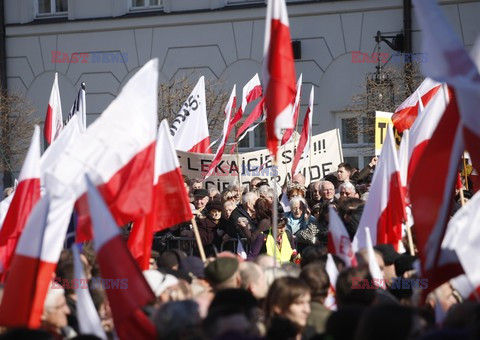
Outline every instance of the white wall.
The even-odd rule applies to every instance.
[[[167,81],[177,76],[190,73],[192,69],[200,70],[207,78],[222,79],[230,87],[237,83],[238,97],[245,82],[257,72],[261,73],[263,44],[265,7],[239,8],[233,6],[214,11],[180,12],[193,3],[185,0],[175,6],[169,1],[171,13],[139,17],[125,17],[91,20],[66,20],[55,23],[10,25],[6,28],[8,89],[24,91],[37,109],[38,118],[43,120],[54,73],[58,71],[64,113],[68,111],[81,82],[87,83],[87,104],[88,122],[93,121],[109,104],[132,74],[149,59],[155,57],[160,59],[160,81]],[[379,29],[384,34],[398,34],[403,27],[402,0],[356,0],[288,5],[292,38],[302,41],[302,59],[296,62],[297,76],[302,71],[307,94],[312,84],[316,90],[314,125],[314,133],[319,133],[335,127],[335,113],[344,110],[353,94],[360,93],[366,72],[374,72],[374,64],[355,64],[351,62],[351,51],[374,52],[375,44],[374,37]],[[478,1],[443,1],[443,8],[466,46],[471,47],[480,30],[480,5]],[[127,0],[71,1],[74,5],[68,17],[80,18],[119,15],[129,7]],[[93,63],[90,57],[87,63],[52,63],[52,50],[68,54],[102,52],[122,54],[126,57],[124,63]],[[33,0],[5,0],[6,21],[11,24],[23,22],[29,17],[25,12]],[[414,51],[419,51],[419,33],[414,31],[413,40]],[[220,6],[224,1],[202,1],[202,6]],[[393,52],[382,43],[382,52]],[[303,106],[308,103],[308,95],[302,97]],[[303,121],[304,107],[300,119]],[[200,2],[193,1],[198,7]]]

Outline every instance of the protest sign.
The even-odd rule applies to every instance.
[[[294,158],[295,147],[294,138],[290,142],[279,148],[278,165],[274,166],[268,150],[266,149],[234,155],[224,155],[212,174],[205,182],[204,186],[208,189],[214,187],[221,191],[235,180],[239,180],[244,184],[248,184],[253,177],[267,178],[271,182],[274,178],[278,184],[283,184],[286,178],[290,179],[291,166]],[[306,183],[319,180],[329,173],[337,169],[337,165],[343,161],[343,157],[338,129],[335,129],[312,137],[312,143],[308,158],[304,161],[305,166],[302,171],[306,178]],[[203,178],[213,158],[211,154],[192,153],[177,151],[182,173],[192,179]]]

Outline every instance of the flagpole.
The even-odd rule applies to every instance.
[[[411,228],[408,224],[406,225],[407,239],[408,239],[410,255],[412,256],[416,256],[415,255],[413,244],[413,239],[411,229]]]
[[[236,151],[237,164],[238,174],[239,186],[242,187],[242,181],[241,174],[242,170],[240,166],[240,159],[238,149],[238,143],[235,145]]]
[[[466,161],[464,155],[464,153],[462,153],[463,169],[464,171],[465,185],[466,190],[469,190],[468,183],[468,178],[466,166]],[[463,195],[463,190],[461,190],[462,194]],[[463,197],[462,198],[462,204],[463,202]]]
[[[272,213],[273,227],[272,227],[274,243],[274,253],[273,253],[275,261],[274,262],[274,272],[277,265],[277,260],[276,256],[277,250],[277,245],[278,223],[278,201],[277,182],[275,176],[273,176],[272,179],[273,184],[274,188],[273,206]],[[277,155],[275,155],[275,156],[272,163],[273,163],[273,167],[277,167]],[[278,151],[277,149],[277,153],[278,155]]]
[[[196,223],[195,217],[191,219],[192,224],[194,233],[197,244],[201,258],[203,262],[206,262],[206,258],[203,246],[198,229],[198,227]]]

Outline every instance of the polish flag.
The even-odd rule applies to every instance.
[[[210,143],[207,116],[205,93],[205,83],[204,76],[201,76],[199,80],[189,96],[182,106],[171,125],[170,131],[174,141],[175,149],[182,151],[201,153],[211,153],[209,147]]]
[[[478,246],[480,239],[480,233],[477,226],[480,224],[480,210],[478,209],[480,202],[480,193],[476,193],[469,201],[466,205],[461,208],[450,220],[441,246],[442,250],[440,257],[441,261],[445,256],[453,260],[455,256],[459,261],[472,288],[466,298],[472,294],[480,297],[480,263],[477,256],[478,250]]]
[[[257,73],[243,88],[242,93],[242,102],[241,106],[237,111],[235,115],[232,120],[232,125],[236,124],[242,117],[246,107],[248,103],[253,101],[262,96],[262,87]]]
[[[259,125],[265,121],[264,110],[265,99],[263,96],[238,130],[236,136],[237,144],[245,137],[247,133],[252,131]],[[254,125],[252,124],[258,119],[260,119],[260,122]]]
[[[46,186],[50,191],[59,195],[67,195],[75,199],[78,214],[77,243],[92,239],[89,211],[86,198],[86,184],[81,178],[87,174],[98,187],[118,225],[122,226],[150,212],[152,205],[155,144],[156,144],[158,59],[153,59],[143,66],[128,82],[117,97],[94,123],[67,149],[59,156],[57,162],[46,170]],[[59,225],[68,225],[69,213],[67,218],[53,222]]]
[[[229,134],[231,130],[231,123],[230,123],[232,112],[236,104],[236,95],[235,97],[236,90],[236,86],[235,84],[232,91],[226,106],[225,111],[225,116],[226,116],[223,128],[221,142],[218,148],[213,160],[208,169],[204,178],[204,180],[210,176],[211,176],[214,171],[216,166],[220,161],[224,151]]]
[[[422,111],[422,113],[414,123],[411,128],[409,134],[409,138],[408,157],[409,161],[408,166],[407,184],[409,183],[411,178],[414,173],[418,163],[421,160],[427,146],[450,100],[451,93],[449,92],[446,84],[443,84],[429,103],[425,107]]]
[[[163,120],[159,126],[155,156],[155,162],[153,207],[152,211],[135,224],[128,240],[128,246],[133,256],[140,265],[141,270],[148,270],[154,232],[160,231],[193,218],[189,202],[189,198],[183,182],[183,179],[178,159],[169,130],[167,121]]]
[[[337,310],[336,299],[336,288],[335,290],[337,280],[339,275],[339,272],[331,253],[327,254],[327,260],[325,268],[328,276],[329,276],[330,285],[329,290],[324,302],[324,306],[330,310]]]
[[[439,90],[441,86],[441,84],[427,77],[413,93],[397,108],[392,116],[392,121],[395,127],[400,133],[407,129],[409,129],[419,115],[419,105],[426,106]]]
[[[75,288],[76,298],[76,313],[80,334],[91,334],[96,336],[101,339],[108,339],[102,326],[100,318],[89,292],[88,288],[88,284],[80,257],[79,251],[76,245],[73,245],[72,250],[74,262],[74,278],[79,280],[80,284]]]
[[[463,272],[456,259],[441,259],[441,244],[444,237],[450,210],[452,197],[460,159],[465,147],[470,151],[474,166],[480,164],[479,137],[475,134],[479,132],[480,121],[476,113],[480,103],[479,88],[480,80],[477,68],[454,33],[437,4],[432,0],[415,1],[415,9],[423,37],[423,50],[429,52],[429,62],[423,65],[423,70],[426,75],[438,81],[447,82],[453,89],[453,95],[418,165],[410,186],[411,198],[417,241],[423,274],[429,279],[428,291]],[[435,171],[430,167],[435,163]]]
[[[59,134],[63,127],[63,119],[61,103],[60,94],[58,84],[58,75],[56,72],[49,100],[45,121],[44,128],[44,134],[46,141],[50,144],[57,138]]]
[[[352,246],[349,235],[343,223],[337,213],[335,209],[331,206],[329,206],[329,220],[328,243],[328,253],[335,255],[341,258],[344,262],[346,267],[356,267],[357,263],[354,251],[355,251]]]
[[[57,231],[47,227],[47,218],[50,205],[50,197],[47,192],[34,207],[28,219],[17,246],[15,252],[5,285],[4,292],[0,308],[0,325],[13,328],[38,328],[41,324],[41,316],[43,312],[44,301],[55,269],[63,242]]]
[[[300,74],[300,75],[297,81],[295,99],[293,105],[292,115],[293,127],[285,130],[283,136],[282,135],[281,145],[284,145],[290,141],[292,135],[295,130],[299,116],[300,107],[301,93],[303,74]]]
[[[429,62],[424,65],[423,71],[435,80],[447,82],[454,89],[460,113],[465,145],[472,158],[472,163],[476,168],[480,166],[480,132],[480,118],[477,112],[480,105],[480,75],[476,65],[465,49],[463,43],[459,40],[435,1],[417,1],[415,6],[418,17],[423,19],[419,22],[422,32],[424,50],[429,52]],[[472,51],[478,54],[478,47]],[[430,20],[434,20],[432,25],[428,25]],[[475,55],[474,59],[479,60]]]
[[[256,75],[243,87],[242,94],[242,102],[241,106],[237,111],[231,122],[232,127],[241,119],[246,108],[247,104],[261,97],[263,93],[258,74],[254,74]],[[231,155],[234,151],[235,145],[238,144],[238,137],[237,142],[233,145],[230,151]],[[237,138],[239,135],[237,133]]]
[[[372,181],[369,198],[366,204],[355,236],[353,241],[354,245],[354,249],[361,249],[367,246],[364,229],[369,226],[373,244],[392,244],[396,250],[402,237],[402,222],[406,220],[405,199],[404,193],[401,182],[400,171],[394,139],[392,126],[389,125],[376,170],[375,170]]]
[[[268,0],[267,8],[264,47],[263,77],[263,81],[265,93],[265,101],[267,113],[266,129],[267,133],[267,146],[271,154],[276,158],[278,147],[278,143],[282,138],[282,130],[287,129],[294,128],[294,124],[292,118],[293,105],[295,94],[295,71],[288,16],[285,0]]]
[[[9,209],[11,203],[14,197],[15,191],[13,191],[9,196],[3,199],[0,203],[0,229],[2,228],[3,224]]]
[[[463,138],[459,115],[455,96],[453,95],[436,129],[425,148],[422,156],[419,160],[409,184],[409,191],[413,217],[415,222],[416,243],[422,268],[422,276],[428,278],[429,282],[428,289],[423,293],[426,294],[451,278],[460,275],[463,271],[456,260],[440,263],[439,259],[441,252],[441,244],[445,233],[452,201],[454,187],[461,155],[464,150]],[[435,165],[434,170],[431,164]]]
[[[119,229],[101,194],[87,176],[86,181],[89,207],[94,231],[94,247],[97,255],[97,259],[103,280],[109,281],[112,289],[105,289],[111,309],[116,331],[120,339],[156,339],[155,328],[147,316],[142,312],[141,308],[150,302],[155,301],[155,296],[127,248]]]
[[[292,164],[292,168],[291,172],[292,176],[297,173],[301,171],[303,167],[303,163],[309,156],[310,146],[312,134],[313,107],[314,103],[314,88],[312,85],[309,101],[309,105],[304,119],[303,126],[299,143],[296,150],[294,159]],[[300,161],[301,161],[300,166],[298,166]]]
[[[35,126],[33,137],[19,176],[19,183],[5,218],[2,229],[0,231],[0,281],[5,282],[6,275],[10,267],[15,250],[21,234],[26,224],[27,220],[35,205],[40,199],[40,149],[40,130],[39,126]]]

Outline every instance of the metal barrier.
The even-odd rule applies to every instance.
[[[165,239],[164,239],[166,247],[165,250],[178,249],[182,250],[183,251],[190,256],[193,256],[194,252],[194,250],[196,247],[196,242],[195,238],[191,237],[170,237]],[[157,237],[160,238],[162,237]]]
[[[155,239],[162,239],[165,243],[165,250],[178,249],[183,251],[190,256],[194,256],[194,251],[197,247],[195,238],[191,237],[172,237],[164,238],[156,236]],[[232,244],[232,248],[228,247],[235,252],[237,248],[238,243],[238,239],[233,238],[222,241],[220,248],[220,251],[224,251],[229,244]],[[247,242],[247,238],[241,238],[242,244],[247,254],[250,248],[250,244]]]
[[[230,239],[225,240],[221,243],[220,250],[220,251],[224,251],[226,245],[230,243],[232,243],[233,248],[232,248],[235,253],[238,245],[238,239],[234,238],[230,238]],[[246,253],[248,253],[250,246],[249,242],[247,242],[247,238],[241,238],[240,240]]]

